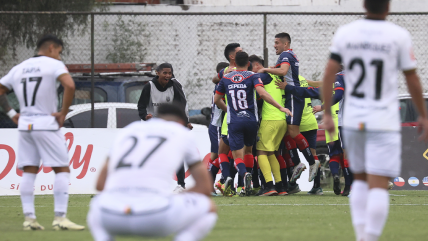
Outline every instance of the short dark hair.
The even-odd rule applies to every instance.
[[[238,52],[236,55],[235,61],[238,68],[239,67],[244,67],[248,64],[249,60],[249,57],[247,53],[245,52]]]
[[[170,68],[172,73],[173,73],[173,68],[171,64],[169,63],[163,63],[159,65],[156,69],[157,72],[161,72],[164,68]]]
[[[368,12],[376,14],[380,14],[385,13],[388,9],[388,5],[390,1],[391,0],[365,0],[365,6]]]
[[[264,65],[264,60],[260,57],[256,55],[251,55],[250,57],[249,55],[249,60],[251,63],[256,62],[262,65],[263,67]]]
[[[232,52],[234,52],[237,47],[240,47],[240,44],[238,43],[231,43],[227,45],[225,49],[224,54],[227,60],[230,61],[229,56]]]
[[[51,34],[47,34],[45,35],[44,35],[38,40],[36,45],[37,47],[37,49],[39,49],[47,42],[53,42],[55,45],[63,47],[63,41],[56,36],[56,35]]]
[[[157,114],[160,119],[162,115],[171,115],[177,117],[182,120],[183,120],[184,123],[187,123],[188,121],[187,115],[185,113],[183,109],[179,104],[175,103],[167,103],[160,105],[157,109]]]
[[[276,38],[284,39],[284,38],[291,43],[291,37],[288,33],[282,32],[283,33],[279,33],[275,35],[275,39]]]
[[[218,73],[223,69],[229,66],[229,64],[225,62],[220,62],[219,64],[218,62],[216,69],[217,73]]]

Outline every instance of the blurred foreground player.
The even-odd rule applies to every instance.
[[[323,93],[325,107],[324,124],[329,133],[333,133],[335,128],[331,113],[332,87],[335,80],[335,75],[340,69],[340,63],[344,64],[346,73],[345,108],[343,120],[344,136],[351,170],[354,174],[355,180],[352,186],[352,194],[350,198],[350,204],[352,219],[357,241],[375,241],[379,239],[387,219],[389,208],[388,182],[391,177],[396,177],[400,175],[401,161],[401,129],[399,112],[397,71],[403,71],[413,101],[419,113],[419,128],[422,132],[420,140],[428,141],[428,118],[419,78],[416,72],[416,60],[413,53],[411,37],[408,31],[385,20],[389,10],[389,0],[365,0],[364,5],[367,11],[366,19],[358,20],[339,28],[333,39],[331,49],[331,56],[325,71]]]
[[[25,216],[24,230],[41,230],[45,229],[36,220],[34,204],[34,183],[38,172],[41,158],[45,167],[51,167],[55,173],[54,192],[54,208],[55,216],[52,226],[54,230],[82,230],[86,227],[70,222],[66,217],[69,196],[68,192],[70,172],[65,138],[59,129],[63,124],[73,99],[75,87],[74,82],[61,59],[61,55],[64,43],[54,35],[45,35],[37,43],[38,54],[14,67],[9,73],[0,80],[0,95],[13,89],[18,99],[21,111],[18,123],[19,136],[18,147],[18,166],[23,172],[20,189],[23,212]],[[59,81],[64,88],[64,95],[61,112],[57,112],[58,101],[56,87]]]
[[[166,104],[159,107],[157,117],[145,122],[135,122],[124,128],[118,136],[110,152],[109,158],[101,171],[96,187],[101,193],[92,200],[88,217],[88,222],[92,235],[96,241],[114,240],[114,236],[129,235],[137,235],[147,237],[161,237],[175,234],[175,241],[192,241],[201,240],[209,233],[216,223],[217,217],[215,205],[209,198],[211,190],[211,178],[200,158],[195,141],[191,136],[189,130],[184,127],[187,122],[187,117],[182,109],[175,104]],[[169,190],[171,176],[185,160],[195,181],[195,186],[179,194],[172,194]]]

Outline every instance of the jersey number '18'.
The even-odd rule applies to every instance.
[[[235,110],[238,111],[238,107],[239,105],[239,109],[244,110],[244,109],[248,109],[248,105],[246,91],[244,90],[238,90],[235,96],[235,90],[229,90],[229,94],[230,94],[232,100],[232,104]]]

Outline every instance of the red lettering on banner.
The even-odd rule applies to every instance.
[[[15,184],[11,184],[10,190],[11,189],[15,189]]]
[[[42,185],[41,186],[41,191],[45,191],[46,190],[46,186]]]
[[[9,159],[7,164],[5,168],[0,174],[0,180],[1,180],[9,173],[13,166],[15,162],[16,157],[15,152],[12,147],[11,147],[7,145],[0,144],[0,149],[3,149],[7,151],[9,155]]]
[[[47,186],[49,190],[53,190],[53,185],[54,184],[50,185]]]

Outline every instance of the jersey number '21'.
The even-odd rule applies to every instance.
[[[128,168],[132,167],[132,164],[130,163],[125,163],[124,159],[132,152],[137,145],[138,141],[139,140],[135,137],[133,136],[129,137],[133,140],[133,143],[130,149],[121,157],[117,166],[116,165],[116,169],[123,168]],[[139,164],[137,168],[141,168],[143,165],[156,150],[167,140],[166,138],[158,136],[147,136],[148,139],[158,139],[159,141],[159,143],[155,146],[153,148],[142,160]]]
[[[357,92],[358,87],[361,85],[365,78],[366,73],[365,66],[363,60],[359,58],[354,58],[351,62],[349,66],[349,69],[353,69],[354,65],[356,65],[356,64],[361,66],[361,73],[360,77],[358,81],[355,85],[351,94],[351,95],[356,97],[359,98],[364,98],[366,94],[359,92]],[[369,64],[376,67],[375,94],[375,100],[379,100],[381,97],[382,82],[383,68],[383,61],[379,59],[375,59]]]
[[[238,90],[235,97],[235,91],[233,90],[229,90],[229,94],[230,94],[232,100],[232,104],[235,110],[237,111],[239,105],[239,109],[243,110],[244,109],[248,109],[248,103],[246,97],[246,91],[244,90]]]
[[[36,95],[40,84],[42,79],[42,77],[30,77],[28,80],[30,82],[37,82],[34,88],[33,96],[32,99],[31,106],[34,106],[35,104]],[[25,106],[28,106],[27,98],[27,79],[25,78],[24,77],[21,81],[21,82],[23,85],[23,94],[24,98]]]

